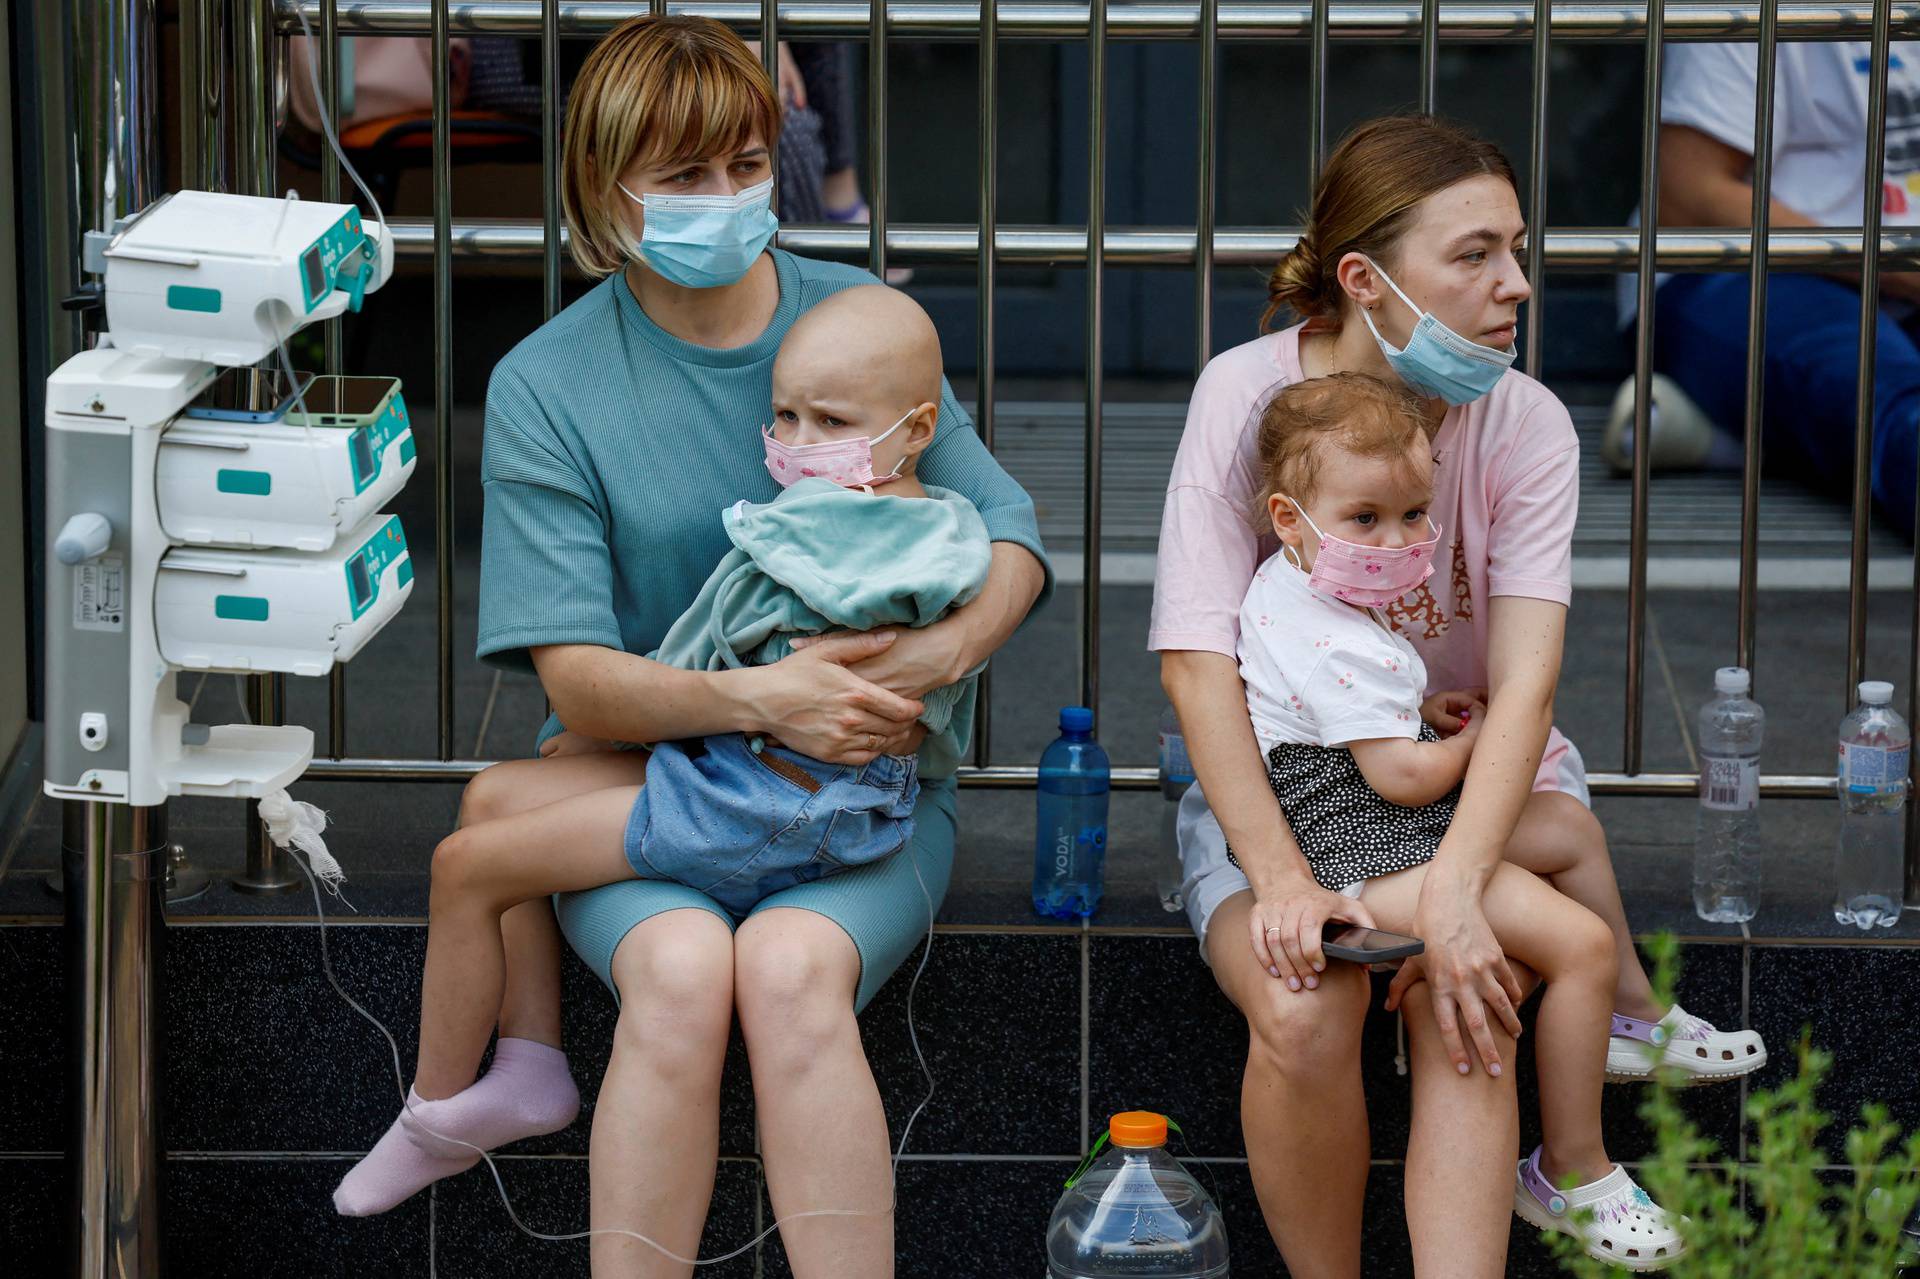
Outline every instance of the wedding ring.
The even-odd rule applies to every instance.
[[[880,735],[873,732],[869,732],[869,750],[873,751],[877,750],[882,740]]]

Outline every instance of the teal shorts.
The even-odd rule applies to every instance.
[[[927,896],[936,914],[950,882],[956,835],[956,785],[952,779],[922,779],[914,817],[914,832],[905,848],[895,855],[824,878],[780,890],[760,900],[747,917],[772,908],[810,909],[838,924],[855,943],[861,962],[861,975],[855,1003],[856,1011],[865,1005],[928,933]],[[570,945],[618,998],[612,977],[612,958],[620,942],[632,928],[658,914],[677,909],[703,909],[733,928],[736,918],[710,896],[683,884],[660,880],[629,880],[554,898],[559,923]]]

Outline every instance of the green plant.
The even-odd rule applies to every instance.
[[[1752,1092],[1745,1106],[1748,1163],[1736,1163],[1699,1132],[1667,1082],[1649,1089],[1639,1112],[1656,1139],[1654,1150],[1639,1166],[1638,1179],[1657,1204],[1685,1216],[1686,1253],[1663,1274],[1676,1279],[1891,1279],[1898,1263],[1901,1226],[1920,1199],[1920,1131],[1903,1137],[1883,1104],[1864,1105],[1860,1123],[1845,1134],[1845,1162],[1858,1172],[1831,1168],[1819,1139],[1832,1120],[1816,1106],[1816,1094],[1833,1063],[1832,1055],[1814,1046],[1805,1028],[1796,1049],[1798,1072],[1775,1088]],[[1543,1234],[1565,1272],[1591,1279],[1617,1274],[1610,1266],[1587,1257],[1578,1243],[1567,1235]],[[1655,965],[1654,985],[1663,1002],[1670,1003],[1678,968],[1678,943],[1665,933],[1647,943]]]

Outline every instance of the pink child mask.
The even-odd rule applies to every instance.
[[[1320,530],[1300,502],[1287,498],[1320,539],[1320,545],[1309,576],[1309,588],[1359,607],[1384,608],[1430,577],[1434,571],[1433,557],[1440,535],[1440,527],[1428,518],[1434,536],[1424,541],[1397,548],[1372,547],[1329,536]],[[1299,566],[1297,553],[1287,547],[1289,559]]]
[[[824,478],[844,487],[858,487],[881,484],[900,477],[899,464],[888,475],[873,475],[873,445],[887,439],[915,414],[910,410],[886,431],[871,439],[860,436],[808,445],[790,445],[777,440],[770,425],[762,429],[767,470],[781,487],[788,487],[804,478]]]

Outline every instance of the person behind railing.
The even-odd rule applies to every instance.
[[[1200,781],[1182,801],[1179,826],[1188,913],[1217,981],[1250,1023],[1241,1114],[1252,1176],[1268,1224],[1294,1274],[1359,1275],[1363,1193],[1371,1154],[1358,1059],[1370,984],[1360,967],[1326,963],[1319,939],[1328,919],[1372,924],[1366,905],[1317,885],[1273,794],[1249,713],[1237,655],[1242,597],[1278,541],[1246,517],[1257,488],[1257,430],[1263,406],[1280,387],[1337,372],[1374,373],[1420,394],[1436,470],[1432,517],[1445,531],[1434,575],[1384,610],[1426,663],[1430,691],[1484,689],[1487,710],[1456,812],[1427,869],[1408,926],[1428,946],[1392,982],[1412,1040],[1414,1118],[1406,1165],[1406,1217],[1420,1274],[1500,1275],[1518,1181],[1518,1127],[1511,1061],[1524,985],[1490,931],[1482,898],[1504,857],[1542,876],[1607,923],[1618,956],[1609,1073],[1646,1072],[1639,1039],[1697,1045],[1714,1066],[1749,1043],[1656,1002],[1631,942],[1604,835],[1588,806],[1583,760],[1551,722],[1571,591],[1571,541],[1578,497],[1578,443],[1566,408],[1540,384],[1510,369],[1519,306],[1531,295],[1517,256],[1526,234],[1511,165],[1493,145],[1430,117],[1396,116],[1359,125],[1327,160],[1299,243],[1271,274],[1268,323],[1286,307],[1307,318],[1212,359],[1196,385],[1166,495],[1150,633]],[[1694,1055],[1667,1052],[1684,1069]]]
[[[783,116],[762,65],[726,27],[702,18],[642,16],[621,24],[592,51],[572,92],[565,132],[563,195],[576,263],[602,282],[522,342],[494,370],[488,393],[482,473],[485,497],[478,648],[483,658],[536,672],[561,721],[585,735],[636,742],[735,732],[764,734],[815,760],[853,764],[919,747],[921,696],[972,671],[1009,637],[1050,585],[1030,499],[996,464],[943,383],[936,435],[917,463],[920,481],[961,493],[977,508],[993,543],[985,587],[974,601],[926,628],[831,638],[767,666],[715,672],[679,670],[646,660],[730,544],[716,515],[742,498],[765,502],[778,491],[761,451],[775,351],[798,317],[828,296],[875,279],[857,268],[802,259],[768,246],[764,191]],[[642,1232],[685,1256],[698,1249],[717,1169],[721,1067],[737,1013],[752,1073],[760,1154],[775,1215],[856,1208],[876,1215],[806,1217],[781,1230],[795,1274],[887,1276],[894,1266],[888,1127],[854,1016],[925,936],[930,922],[916,867],[937,908],[948,883],[954,850],[955,784],[925,756],[908,853],[779,892],[739,926],[713,899],[675,882],[628,881],[559,899],[561,931],[620,1000],[612,1056],[597,1097],[590,1161],[592,1226]],[[500,1035],[558,1046],[557,1000],[558,964],[510,974],[498,1020]],[[689,1274],[638,1240],[602,1234],[591,1243],[598,1276]],[[523,812],[544,802],[537,786],[495,787],[483,772],[463,796],[462,823]],[[506,913],[501,929],[514,953],[539,954],[556,912],[535,901]],[[641,202],[657,196],[710,196],[719,215],[674,227]]]
[[[793,47],[783,40],[776,47],[776,84],[784,112],[780,143],[780,182],[774,211],[789,222],[815,222],[832,216],[833,206],[826,193],[837,158],[832,130],[843,125],[808,105],[809,85]],[[514,37],[476,37],[471,39],[471,63],[466,100],[473,109],[523,117],[538,123],[544,102],[539,43]],[[566,100],[585,58],[577,41],[562,40],[557,55],[560,84],[560,114],[564,120]],[[760,42],[748,41],[746,46],[755,57],[760,57]]]
[[[1819,274],[1769,272],[1766,295],[1763,440],[1766,464],[1842,496],[1851,495],[1861,303],[1858,271]],[[1769,217],[1773,228],[1859,225],[1865,200],[1870,45],[1857,41],[1808,41],[1777,45]],[[1658,214],[1662,228],[1749,227],[1752,217],[1758,53],[1756,44],[1669,44],[1662,88]],[[1655,466],[1739,461],[1744,427],[1750,275],[1742,271],[1661,276],[1655,294],[1654,365],[1705,414],[1667,412],[1658,392],[1651,459]],[[1882,271],[1879,276],[1872,454],[1872,499],[1894,524],[1912,535],[1920,416],[1920,271]],[[1920,42],[1896,42],[1889,53],[1885,164],[1878,185],[1883,221],[1889,228],[1920,226]],[[1625,418],[1617,411],[1610,432],[1612,461],[1631,458]],[[1629,276],[1621,297],[1623,323],[1636,315]]]

